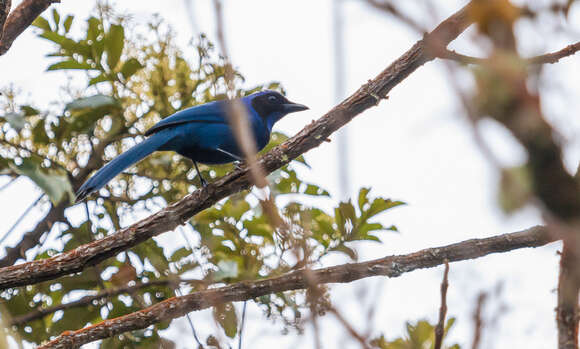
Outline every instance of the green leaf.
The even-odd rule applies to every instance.
[[[24,105],[19,108],[24,112],[25,117],[26,116],[28,116],[39,115],[40,113],[38,110],[28,105]]]
[[[238,321],[237,316],[234,305],[230,302],[231,303],[222,304],[218,305],[213,308],[213,314],[214,318],[218,324],[222,327],[226,335],[231,338],[235,337],[237,333],[237,327]]]
[[[364,206],[369,202],[368,195],[369,191],[370,193],[370,188],[361,188],[359,192],[358,200],[358,204],[359,208],[361,211],[362,213],[364,210]]]
[[[121,73],[126,81],[128,79],[139,70],[143,68],[143,65],[135,58],[131,58],[126,61],[123,64],[121,68]]]
[[[74,17],[73,15],[68,15],[65,20],[63,24],[63,26],[66,34],[67,33],[68,33],[72,24]]]
[[[353,249],[348,247],[343,244],[341,244],[331,249],[330,250],[330,251],[334,251],[341,252],[347,255],[353,260],[357,260],[358,257],[356,251]]]
[[[67,175],[64,171],[49,171],[41,168],[39,163],[29,158],[24,158],[20,166],[13,165],[13,169],[20,174],[28,177],[36,184],[47,194],[55,206],[68,196],[68,199],[72,202],[74,196],[72,188]]]
[[[51,41],[59,45],[62,45],[67,39],[70,40],[64,36],[59,34],[56,32],[48,31],[46,31],[39,35],[39,36],[46,39]]]
[[[45,126],[45,120],[41,118],[33,128],[32,131],[32,137],[35,143],[43,144],[47,144],[51,141],[50,140],[47,134]]]
[[[110,69],[114,71],[116,67],[123,50],[124,44],[124,30],[122,26],[114,24],[110,26],[109,31],[106,36],[104,46],[107,53],[107,63]]]
[[[497,194],[500,206],[505,213],[510,214],[515,212],[525,206],[533,196],[533,183],[528,166],[520,166],[518,167],[513,167],[502,170],[501,175],[499,190]]]
[[[303,193],[307,195],[320,196],[330,196],[330,193],[316,185],[312,184],[308,184],[307,183],[306,188]]]
[[[48,21],[44,18],[40,16],[33,21],[31,25],[41,29],[48,32],[52,31],[52,30]]]
[[[174,252],[169,259],[169,261],[174,262],[179,262],[180,260],[189,256],[192,254],[192,251],[184,247],[181,247]]]
[[[97,41],[97,37],[101,34],[102,30],[101,31],[102,26],[101,21],[98,19],[94,17],[90,17],[87,22],[88,22],[88,25],[86,39],[92,41],[93,43]]]
[[[215,280],[220,281],[229,278],[235,278],[239,275],[238,266],[238,262],[231,260],[220,260],[217,265],[219,269],[215,274]]]
[[[75,69],[90,70],[95,69],[90,64],[86,63],[82,63],[71,59],[71,60],[62,61],[51,65],[47,68],[47,71],[59,70],[68,69]]]
[[[147,259],[156,270],[160,273],[164,273],[169,268],[169,264],[167,259],[164,254],[163,248],[153,239],[150,239],[145,242],[133,248],[132,251],[136,253],[142,260]]]
[[[106,81],[110,81],[110,79],[107,75],[103,74],[101,74],[89,80],[89,86],[95,85],[95,84]]]
[[[390,199],[376,198],[371,204],[370,208],[365,212],[367,219],[372,217],[384,211],[401,205],[405,205],[405,203],[400,201],[394,201]]]
[[[87,109],[93,109],[107,107],[118,107],[119,105],[117,101],[112,97],[105,95],[98,94],[88,97],[83,97],[75,100],[71,102],[66,105],[65,110],[69,111],[73,111]]]
[[[4,115],[4,118],[14,130],[18,131],[22,130],[25,126],[26,122],[23,115],[19,113],[8,113]]]
[[[53,15],[53,19],[55,23],[55,29],[53,29],[57,32],[60,21],[60,16],[56,8],[53,8],[52,15]]]

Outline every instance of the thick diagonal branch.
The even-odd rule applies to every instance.
[[[229,302],[250,300],[264,295],[293,290],[308,288],[311,284],[346,283],[374,276],[385,276],[393,278],[418,269],[429,268],[445,263],[478,258],[489,254],[505,252],[521,248],[542,246],[555,240],[543,226],[537,226],[523,231],[481,239],[474,239],[441,247],[425,249],[411,254],[392,256],[366,262],[342,265],[315,270],[299,270],[274,278],[248,282],[242,282],[214,289],[202,291],[179,297],[174,297],[137,312],[113,319],[82,329],[65,333],[40,348],[46,349],[67,348],[77,348],[84,344],[117,335],[129,331],[145,328],[156,323],[177,318],[190,312]]]
[[[5,22],[7,18],[11,8],[11,0],[0,0],[0,41],[1,41],[3,34],[4,30],[3,30]]]
[[[14,40],[45,10],[52,4],[60,2],[60,0],[24,0],[21,4],[12,11],[6,20],[3,29],[0,41],[0,55],[5,54],[11,46]]]
[[[211,206],[218,201],[232,194],[250,188],[250,182],[247,169],[238,169],[204,188],[194,192],[178,202],[128,227],[97,241],[90,243],[48,259],[34,261],[0,269],[0,289],[37,283],[80,271],[86,267],[96,264],[155,236],[173,229],[187,221],[194,215]],[[425,39],[421,40],[376,77],[360,88],[356,92],[313,123],[308,125],[296,135],[269,152],[260,159],[260,164],[265,171],[269,173],[287,164],[292,160],[323,143],[329,136],[362,112],[374,106],[396,86],[419,67],[434,58],[427,48],[426,40],[431,37],[446,45],[454,39],[471,24],[467,14],[468,5],[444,21]]]

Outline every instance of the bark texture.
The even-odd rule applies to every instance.
[[[75,331],[68,331],[38,349],[77,348],[84,344],[110,337],[129,331],[145,328],[153,324],[183,316],[190,312],[229,302],[250,300],[264,295],[293,290],[310,288],[313,284],[346,283],[374,276],[385,276],[393,278],[418,269],[429,268],[446,263],[477,258],[488,254],[505,252],[520,248],[541,246],[555,240],[543,226],[537,226],[523,231],[481,239],[474,239],[441,247],[425,249],[411,254],[385,257],[380,259],[359,263],[347,264],[315,270],[299,270],[277,277],[262,280],[242,282],[218,288],[202,291],[179,297],[174,297],[142,310]]]

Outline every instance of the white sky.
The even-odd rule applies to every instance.
[[[306,154],[313,170],[302,170],[303,178],[327,188],[337,199],[340,192],[336,172],[338,161],[347,161],[355,190],[362,186],[372,186],[372,194],[406,201],[409,205],[384,215],[384,222],[397,224],[402,234],[383,234],[385,244],[364,244],[358,249],[363,260],[524,229],[541,222],[536,210],[529,208],[507,218],[496,205],[497,172],[483,157],[474,143],[457,99],[449,85],[443,64],[436,62],[421,68],[393,90],[388,100],[358,117],[347,126],[351,141],[349,154],[336,155],[336,142],[324,145]],[[225,3],[226,34],[231,57],[250,85],[276,80],[281,81],[291,100],[308,105],[311,110],[291,115],[277,124],[276,129],[292,135],[312,120],[321,116],[333,106],[333,67],[330,0],[260,1],[256,0],[238,1],[230,0]],[[503,292],[487,304],[486,313],[488,320],[500,313],[499,319],[485,329],[482,348],[503,347],[546,348],[556,344],[555,316],[558,244],[533,250],[522,250],[451,265],[448,299],[449,315],[459,318],[448,340],[469,347],[472,339],[472,314],[479,291],[494,291],[501,283]],[[391,280],[372,279],[331,287],[334,303],[361,332],[367,329],[366,309],[374,306],[376,314],[372,324],[373,334],[384,332],[390,339],[403,333],[405,321],[427,318],[435,322],[439,306],[439,290],[442,268],[413,272]],[[420,35],[355,0],[347,0],[344,5],[347,94],[352,93],[363,83],[372,78],[419,39]],[[28,31],[17,39],[10,51],[0,59],[1,85],[13,83],[40,105],[58,99],[58,88],[64,82],[62,73],[44,73],[48,64],[44,56],[51,47]],[[546,68],[542,76],[550,90],[543,103],[546,114],[560,129],[567,141],[566,163],[574,170],[580,157],[575,136],[580,130],[580,79],[574,78],[580,68],[580,57],[576,56]],[[299,339],[295,333],[281,337],[278,324],[267,322],[256,307],[250,306],[244,337],[245,346],[258,348],[275,345],[281,348],[314,348],[311,328]],[[161,1],[125,1],[117,3],[139,21],[146,22],[152,13],[158,13],[176,29],[180,42],[186,43],[193,34],[183,0]],[[579,39],[580,25],[575,28],[576,36],[551,35],[547,24],[539,30],[523,23],[517,30],[523,35],[522,54],[530,55],[560,48]],[[0,232],[5,232],[38,194],[27,181],[21,181],[0,196]],[[506,165],[517,165],[526,159],[524,153],[504,129],[490,121],[481,130],[497,157]],[[359,348],[330,315],[322,320],[323,347]],[[215,22],[212,1],[204,0],[193,3],[195,27],[215,38]],[[93,2],[63,0],[58,6],[61,15],[71,13],[84,20],[92,12]],[[185,319],[172,322],[167,336],[175,340],[179,332],[180,348],[192,347],[192,339]],[[191,315],[202,338],[215,331],[208,311]],[[446,0],[434,18],[420,21],[430,27],[466,2]],[[464,40],[458,40],[453,47],[464,52],[477,52]],[[580,23],[580,10],[575,6],[570,22]],[[22,232],[36,223],[30,218],[17,231]],[[177,232],[168,232],[161,239],[170,239]],[[414,13],[425,13],[419,5]],[[11,243],[19,239],[15,233]],[[499,311],[503,303],[508,308]]]

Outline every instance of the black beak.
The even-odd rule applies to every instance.
[[[301,104],[295,103],[290,102],[290,103],[283,104],[283,110],[285,113],[289,113],[302,111],[310,109],[306,106]]]

